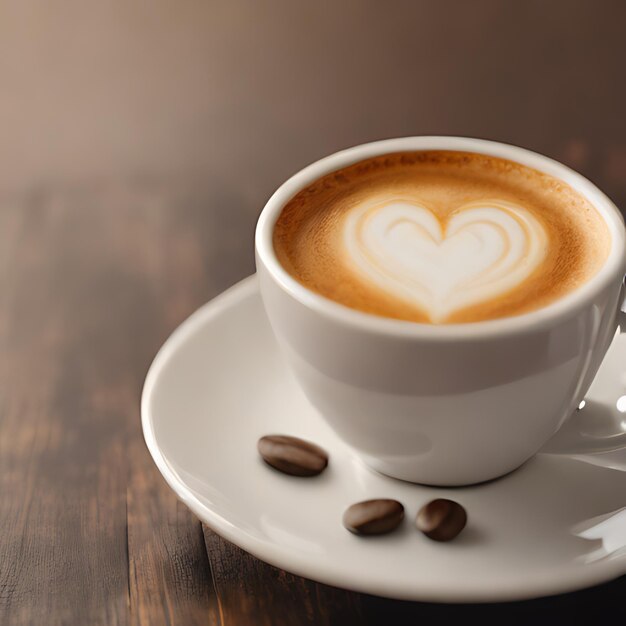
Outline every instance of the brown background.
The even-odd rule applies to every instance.
[[[151,462],[141,437],[138,406],[143,377],[155,352],[175,326],[202,303],[253,271],[252,237],[255,220],[266,198],[281,181],[310,161],[348,145],[390,136],[437,133],[493,138],[535,149],[572,165],[597,182],[620,206],[626,206],[626,81],[626,2],[617,1],[484,1],[342,2],[153,0],[0,2],[0,624],[374,624],[445,623],[451,619],[478,618],[495,623],[524,624],[540,619],[578,624],[626,617],[626,578],[584,592],[512,605],[448,606],[394,602],[332,589],[265,566],[204,528],[170,493]]]

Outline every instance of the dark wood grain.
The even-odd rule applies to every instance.
[[[113,385],[122,380],[123,389],[131,389],[132,380],[123,380],[124,372],[112,369],[111,352],[102,355],[104,310],[89,282],[98,281],[94,256],[82,254],[86,222],[79,211],[72,213],[48,200],[37,196],[21,206],[1,208],[2,253],[9,255],[2,267],[0,310],[0,374],[1,402],[0,441],[0,598],[0,623],[39,624],[64,624],[78,619],[100,623],[125,624],[128,607],[128,588],[125,502],[128,465],[123,442],[129,429],[128,402],[122,408],[96,402],[99,395],[106,396]]]
[[[45,194],[21,206],[1,210],[1,229],[11,260],[3,266],[0,301],[2,418],[0,425],[0,525],[3,534],[0,543],[0,624],[82,624],[173,623],[205,623],[214,608],[210,571],[199,522],[175,498],[154,469],[142,439],[139,418],[139,400],[144,374],[158,344],[179,321],[208,296],[194,223],[175,210],[180,200],[175,191],[162,193],[122,187]]]
[[[132,462],[127,493],[127,520],[131,624],[144,626],[163,623],[184,625],[219,624],[218,605],[206,551],[204,550],[202,530],[198,521],[186,507],[178,501],[149,466],[152,462],[143,450],[138,449],[143,443],[135,437],[138,446],[129,448],[129,455],[137,462]]]
[[[157,1],[145,4],[113,2],[110,9],[79,13],[79,2],[33,19],[3,12],[1,49],[0,150],[0,625],[115,624],[323,625],[445,623],[472,618],[488,624],[623,622],[626,618],[626,577],[587,591],[509,605],[459,606],[396,602],[327,587],[265,565],[202,526],[163,483],[144,446],[139,423],[139,394],[151,359],[170,332],[198,306],[254,270],[252,241],[256,216],[273,188],[310,161],[346,146],[388,136],[435,133],[487,137],[528,147],[568,163],[594,180],[621,206],[626,208],[626,84],[624,80],[626,3],[616,0],[506,3],[498,0],[381,3],[372,1],[335,3],[251,2],[207,3]],[[80,13],[80,40],[73,19]]]
[[[226,626],[272,626],[277,625],[302,626],[306,625],[325,626],[349,626],[363,623],[360,595],[314,582],[275,568],[258,560],[220,537],[204,525],[204,532],[208,552],[211,557],[212,572],[219,599],[221,625]]]
[[[367,624],[377,625],[388,624],[390,619],[395,626],[406,626],[413,625],[418,621],[434,624],[456,624],[464,621],[497,626],[504,624],[508,626],[526,626],[530,624],[572,624],[578,626],[584,626],[590,624],[606,624],[622,621],[626,614],[626,610],[623,606],[623,596],[625,588],[624,578],[595,588],[538,600],[486,605],[444,605],[390,601],[378,598],[366,597],[363,602],[363,609],[368,618]]]

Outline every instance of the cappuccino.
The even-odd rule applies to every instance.
[[[389,154],[362,161],[321,178],[298,193],[285,206],[276,223],[273,237],[274,247],[280,263],[297,280],[310,289],[345,306],[381,316],[432,324],[474,322],[525,313],[544,306],[577,288],[597,272],[607,257],[611,241],[605,222],[588,200],[563,182],[526,166],[491,156],[462,152],[431,151]]]
[[[611,241],[607,226],[591,203],[567,184],[541,172],[507,160],[476,153],[444,151],[425,151],[388,154],[367,159],[322,177],[295,195],[284,207],[274,227],[273,244],[278,259],[287,272],[310,290],[350,308],[385,317],[432,324],[475,322],[522,314],[548,305],[579,287],[596,273],[608,257]]]

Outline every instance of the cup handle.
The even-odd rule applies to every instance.
[[[586,399],[581,405],[541,450],[542,453],[576,455],[594,454],[626,449],[626,414],[617,404],[618,399],[625,398],[624,402],[626,405],[626,388],[622,388],[621,395],[616,394],[616,404],[609,404],[591,399]],[[626,333],[626,297],[622,294],[621,306],[618,312],[618,325],[619,335]]]
[[[619,311],[618,316],[618,322],[619,326],[620,334],[626,333],[626,312],[625,308],[626,304],[626,299],[625,301],[622,305],[622,309]]]

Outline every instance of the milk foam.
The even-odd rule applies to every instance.
[[[371,314],[420,323],[470,323],[523,314],[545,306],[580,287],[604,265],[612,243],[605,222],[587,198],[561,181],[528,167],[488,155],[446,151],[419,151],[380,155],[353,164],[315,180],[286,203],[274,227],[273,242],[277,257],[286,271],[307,288],[340,304]]]
[[[442,222],[427,207],[399,198],[378,199],[355,206],[345,217],[343,235],[346,262],[361,279],[424,311],[433,323],[442,322],[453,312],[504,294],[520,285],[544,260],[548,245],[547,233],[537,219],[523,207],[497,200],[468,204],[458,208]]]

